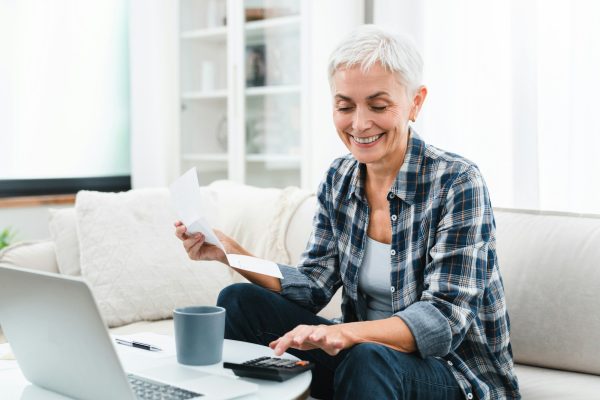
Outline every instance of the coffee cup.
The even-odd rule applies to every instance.
[[[189,365],[208,365],[220,362],[222,358],[226,309],[216,306],[192,306],[188,307],[178,308],[173,311],[175,338],[177,361],[182,364]]]

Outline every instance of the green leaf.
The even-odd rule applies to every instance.
[[[0,250],[11,245],[14,238],[15,238],[16,234],[16,233],[11,227],[3,229],[0,233]]]

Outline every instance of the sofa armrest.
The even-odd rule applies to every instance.
[[[286,233],[285,244],[287,251],[290,256],[291,264],[296,265],[299,261],[301,255],[306,248],[308,242],[312,231],[312,223],[316,208],[316,197],[313,195],[304,200],[300,206],[297,209],[290,220]]]
[[[5,249],[0,252],[0,265],[38,270],[53,273],[59,273],[54,242],[50,240],[44,240],[42,241],[30,241],[17,243]]]
[[[342,314],[341,309],[342,291],[341,287],[332,298],[330,302],[317,314],[320,316],[331,320],[336,319],[341,317]]]

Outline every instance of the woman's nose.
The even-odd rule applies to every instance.
[[[358,107],[355,112],[353,116],[352,127],[355,132],[362,132],[370,128],[373,122],[369,119],[368,112],[364,108]]]

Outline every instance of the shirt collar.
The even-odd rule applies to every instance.
[[[423,160],[425,152],[425,143],[411,127],[409,140],[405,157],[402,165],[390,190],[389,191],[410,205],[414,205],[416,195],[418,192],[418,179],[421,172]]]
[[[418,176],[420,172],[425,149],[425,143],[413,129],[409,127],[409,138],[406,152],[403,163],[390,190],[390,192],[410,205],[414,204],[417,191]],[[366,195],[364,183],[364,178],[366,171],[366,164],[358,163],[352,175],[348,196],[349,199],[354,193],[360,201],[366,201]]]

